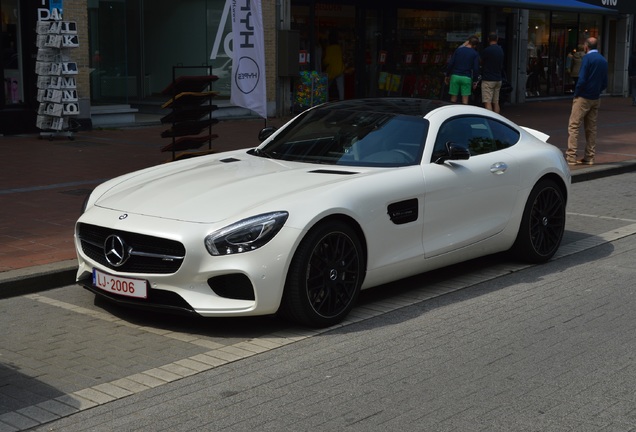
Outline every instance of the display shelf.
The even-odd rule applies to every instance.
[[[170,128],[161,133],[161,137],[166,138],[175,138],[193,135],[199,135],[206,129],[217,123],[219,119],[209,118],[206,119],[194,121],[174,122]]]
[[[161,118],[161,123],[171,125],[161,133],[161,138],[171,138],[172,142],[160,148],[162,152],[172,152],[172,161],[212,152],[211,142],[219,136],[211,134],[211,127],[219,121],[211,116],[218,106],[212,104],[213,98],[219,94],[212,90],[213,83],[219,78],[211,73],[211,66],[174,66],[173,71],[173,80],[161,93],[167,96],[171,96],[169,100],[163,104],[162,108],[171,109],[170,113]],[[203,69],[205,73],[201,75],[179,75],[180,72],[186,71],[191,72],[196,69]],[[194,152],[190,154],[178,154],[175,152],[184,152],[201,148],[206,144],[208,145],[208,150],[204,152]]]
[[[36,56],[35,71],[37,75],[37,99],[39,103],[36,121],[36,125],[41,131],[41,137],[47,137],[51,139],[58,135],[73,139],[73,135],[79,128],[79,122],[75,119],[80,113],[76,77],[79,71],[77,64],[73,59],[72,53],[75,48],[79,47],[79,39],[77,33],[77,26],[75,22],[63,21],[61,14],[57,14],[54,19],[38,21],[36,27],[36,45],[38,50]]]
[[[175,107],[172,112],[160,119],[161,123],[169,123],[187,121],[192,121],[201,120],[204,116],[208,116],[213,111],[217,109],[217,106],[213,105],[206,105],[202,106],[191,106]]]
[[[211,135],[207,135],[196,137],[184,137],[180,138],[169,144],[165,146],[161,149],[162,152],[175,151],[195,150],[199,149],[204,145],[217,138],[219,135],[213,134]]]

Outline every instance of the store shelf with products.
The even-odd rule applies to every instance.
[[[397,35],[398,44],[392,48],[396,50],[397,60],[397,67],[392,72],[402,76],[401,96],[418,97],[434,99],[447,99],[447,90],[444,85],[444,75],[447,63],[455,50],[471,35],[479,32],[480,23],[478,14],[469,13],[464,20],[459,23],[455,22],[455,14],[443,11],[427,11],[403,9],[399,13]],[[412,62],[405,64],[404,58],[412,52]]]
[[[162,124],[170,124],[170,128],[161,133],[161,138],[171,138],[171,142],[161,148],[161,152],[171,152],[173,161],[212,152],[212,141],[219,136],[212,133],[212,126],[219,121],[211,116],[218,107],[211,102],[218,92],[212,90],[214,82],[218,80],[218,76],[211,74],[212,66],[174,66],[173,71],[173,81],[163,90],[162,94],[172,97],[161,107],[171,109],[170,113],[160,119]],[[191,72],[204,69],[205,75],[178,75],[182,72]],[[207,143],[208,147],[207,151],[193,151],[202,148]]]

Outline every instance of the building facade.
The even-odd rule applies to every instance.
[[[636,3],[625,0],[486,0],[475,2],[464,0],[442,1],[397,0],[389,4],[375,0],[263,0],[268,116],[282,116],[307,103],[301,96],[302,74],[322,73],[322,60],[330,35],[334,35],[344,54],[346,64],[344,86],[345,98],[387,96],[444,98],[443,73],[445,64],[455,48],[473,34],[483,39],[489,32],[496,32],[506,55],[506,74],[514,89],[512,103],[522,103],[532,98],[566,96],[572,92],[571,56],[586,37],[595,36],[601,40],[601,51],[611,64],[609,94],[627,95],[627,62],[634,38],[632,29]],[[189,0],[177,2],[166,0],[0,0],[2,58],[0,62],[0,134],[34,132],[37,108],[36,43],[35,27],[42,9],[58,3],[63,7],[64,20],[77,22],[80,47],[73,52],[79,69],[77,84],[80,101],[80,121],[89,125],[103,107],[132,107],[141,111],[157,109],[166,99],[160,92],[172,81],[176,66],[192,66],[210,70],[220,78],[215,84],[218,103],[228,105],[231,74],[231,27],[227,0]]]

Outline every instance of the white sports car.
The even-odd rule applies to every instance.
[[[79,261],[77,281],[89,290],[114,301],[142,307],[193,313],[208,317],[277,314],[309,326],[330,326],[342,320],[354,305],[360,290],[473,258],[508,250],[529,262],[550,260],[560,245],[565,225],[565,211],[571,177],[561,151],[546,142],[548,135],[518,126],[501,116],[481,108],[419,99],[363,99],[325,104],[303,112],[278,130],[263,129],[261,146],[168,163],[118,177],[98,186],[91,194],[76,225],[75,239]]]

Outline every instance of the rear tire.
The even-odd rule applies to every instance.
[[[283,317],[310,327],[325,327],[334,325],[342,321],[353,307],[358,297],[365,273],[366,267],[362,245],[355,231],[345,223],[338,221],[328,221],[318,225],[307,234],[300,244],[292,260],[286,282],[280,312]]]
[[[555,182],[547,178],[537,183],[531,192],[527,201],[517,237],[512,250],[518,258],[531,263],[540,263],[549,260],[559,248],[565,228],[565,215],[566,201],[561,190]]]

